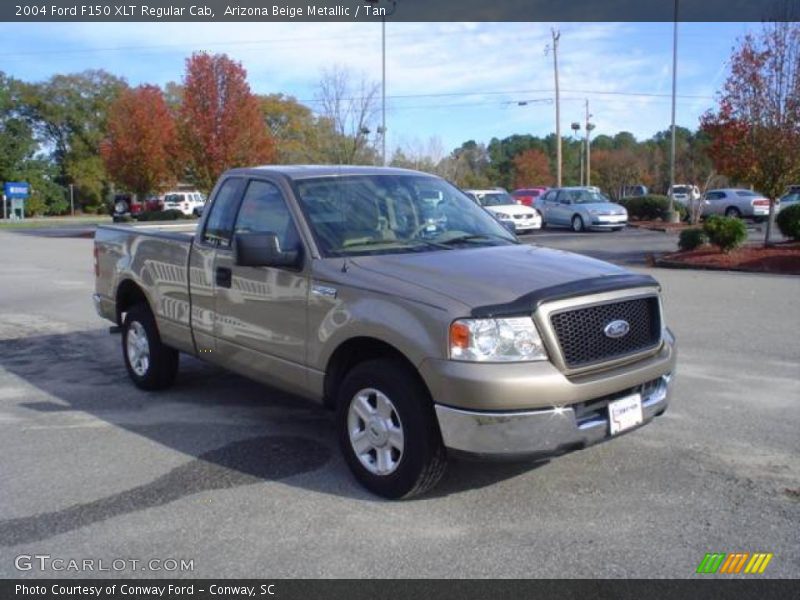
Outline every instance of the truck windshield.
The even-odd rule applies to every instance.
[[[342,256],[448,250],[460,247],[516,244],[516,239],[502,225],[455,187],[438,178],[425,176],[380,174],[327,177],[296,180],[295,185],[299,202],[321,252],[325,256]]]

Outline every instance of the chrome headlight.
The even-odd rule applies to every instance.
[[[461,319],[451,323],[449,341],[450,358],[455,360],[489,362],[510,362],[547,360],[547,355],[539,333],[531,317],[511,317],[513,318]]]
[[[500,212],[496,212],[495,214],[497,218],[502,219],[509,219],[511,218],[508,214]]]

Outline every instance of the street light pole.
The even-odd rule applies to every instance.
[[[589,113],[589,102],[587,98],[585,101],[585,115],[586,121],[585,125],[586,131],[585,142],[586,146],[585,150],[586,152],[586,187],[590,186],[590,166],[591,162],[590,135],[591,132],[596,126],[588,120],[594,115]]]
[[[583,184],[583,146],[583,142],[581,138],[581,140],[579,153],[580,157],[580,170],[579,185],[582,186]],[[572,122],[571,127],[573,131],[573,135],[577,140],[579,128],[581,127],[579,122]]]
[[[391,6],[391,10],[384,9],[384,13],[382,16],[382,34],[381,39],[382,53],[382,77],[381,94],[382,98],[381,107],[381,124],[380,128],[381,140],[381,159],[383,167],[387,165],[386,144],[386,48],[386,16],[392,16],[397,7],[396,0],[390,0]]]
[[[672,87],[671,112],[671,139],[670,162],[669,214],[669,219],[674,222],[678,222],[678,217],[674,210],[674,195],[673,190],[675,182],[676,142],[676,83],[677,61],[678,21],[678,0],[674,0],[673,46]]]
[[[71,216],[74,216],[74,199],[73,184],[71,183],[69,184],[70,196]]]
[[[557,187],[562,187],[562,148],[560,130],[560,99],[557,52],[560,33],[556,29],[552,29],[554,70],[555,92],[556,143],[556,152],[557,174],[556,183]]]

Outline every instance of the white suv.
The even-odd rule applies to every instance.
[[[191,191],[171,191],[164,194],[163,199],[163,210],[179,210],[184,214],[188,216],[201,216],[205,201],[204,196],[198,191],[195,190]]]

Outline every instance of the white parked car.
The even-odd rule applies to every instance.
[[[690,203],[697,201],[701,198],[701,194],[697,186],[685,184],[676,184],[671,187],[670,192],[676,202],[688,207]]]
[[[464,192],[503,223],[513,226],[515,232],[528,232],[542,228],[541,216],[537,210],[531,207],[518,203],[508,192],[495,189],[487,190],[466,190]]]
[[[164,194],[163,199],[163,210],[179,210],[184,214],[188,216],[194,215],[199,217],[202,213],[205,202],[204,196],[198,191],[194,190],[190,191],[171,191]]]
[[[720,215],[739,218],[744,217],[757,219],[769,216],[769,200],[760,193],[745,189],[717,189],[706,192],[704,197],[703,216]]]

